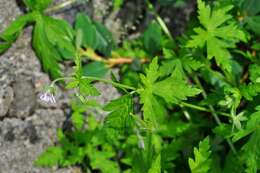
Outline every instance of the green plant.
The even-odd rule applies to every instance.
[[[258,23],[254,21],[258,17],[260,2],[253,0],[244,0],[240,2],[219,0],[207,5],[204,1],[198,0],[198,19],[193,22],[187,30],[190,36],[184,35],[174,38],[165,24],[151,3],[147,1],[147,9],[154,15],[155,20],[150,23],[142,36],[132,41],[125,41],[120,49],[116,47],[111,34],[104,26],[91,20],[87,15],[81,13],[77,16],[74,28],[64,21],[51,18],[42,13],[51,1],[24,1],[29,8],[30,12],[14,21],[9,28],[0,35],[2,41],[0,47],[2,52],[11,46],[24,26],[29,23],[34,23],[33,46],[43,63],[43,69],[51,74],[55,78],[41,99],[51,103],[55,102],[55,84],[60,81],[65,81],[65,88],[74,90],[75,98],[71,104],[72,111],[71,118],[73,128],[68,131],[58,130],[58,138],[59,144],[49,148],[34,162],[40,166],[50,166],[57,165],[63,167],[74,165],[78,165],[86,172],[94,172],[155,173],[180,172],[205,173],[209,172],[234,173],[244,172],[255,173],[260,169],[260,109],[258,104],[260,100],[259,94],[260,90],[260,67],[259,63],[260,51],[258,32]],[[103,106],[87,96],[97,96],[101,93],[94,86],[95,81],[102,82],[113,85],[123,95]],[[60,72],[57,61],[63,58],[74,62],[74,71],[70,76],[60,77]],[[119,64],[121,77],[118,81],[112,72],[110,80],[103,78],[109,68]],[[104,119],[98,121],[92,113],[86,114],[93,108],[109,112]],[[117,9],[124,1],[114,1]]]

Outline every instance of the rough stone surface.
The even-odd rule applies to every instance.
[[[36,98],[34,86],[33,87],[32,81],[27,81],[20,77],[21,78],[16,79],[16,80],[13,84],[14,98],[11,106],[9,112],[9,116],[21,118],[25,118],[31,115],[36,105]]]
[[[44,103],[39,100],[39,95],[43,92],[43,88],[51,82],[48,75],[42,72],[40,63],[31,47],[31,27],[25,29],[18,39],[7,52],[0,56],[0,173],[61,173],[81,173],[80,169],[76,167],[60,169],[54,168],[50,169],[46,168],[40,168],[33,165],[34,160],[49,146],[57,142],[56,134],[57,128],[62,128],[69,108],[69,98],[71,93],[66,92],[58,87],[56,96],[57,103],[52,105]],[[0,0],[0,33],[13,20],[22,13],[17,6],[15,0]],[[103,95],[97,98],[100,103],[105,103],[114,98],[120,96],[111,86],[102,84],[96,84]],[[105,112],[96,111],[98,118],[102,118]],[[62,13],[56,16],[70,18]],[[75,10],[73,14],[75,17]]]

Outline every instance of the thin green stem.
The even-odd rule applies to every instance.
[[[181,102],[180,104],[185,107],[187,107],[198,110],[206,112],[211,112],[211,110],[207,108],[200,106],[184,102]],[[231,116],[229,114],[224,112],[220,112],[216,111],[217,114],[229,117]]]
[[[64,2],[49,8],[45,10],[45,13],[52,13],[60,10],[77,2],[79,0],[68,0]]]
[[[217,113],[212,105],[209,104],[209,107],[210,111],[212,114],[215,120],[218,125],[222,125],[222,123],[217,114]],[[194,78],[195,83],[197,84],[202,91],[202,95],[204,98],[205,100],[207,97],[207,95],[201,83],[200,82],[199,78],[195,75]],[[233,152],[234,153],[236,154],[237,152],[233,144],[229,138],[226,139],[228,144]]]
[[[101,78],[88,76],[83,76],[82,78],[88,79],[90,80],[94,80],[102,82],[111,84],[120,88],[123,88],[131,90],[136,91],[136,88],[126,85],[119,83],[109,80]]]
[[[148,9],[152,12],[156,19],[156,20],[161,27],[164,33],[172,40],[173,40],[173,38],[167,26],[163,20],[157,12],[154,7],[152,3],[148,0],[146,0],[148,7]]]
[[[81,78],[86,79],[97,81],[99,81],[105,83],[111,84],[120,88],[122,88],[132,90],[131,94],[134,94],[136,92],[136,88],[126,85],[122,84],[109,80],[101,78],[88,76],[84,76]],[[51,86],[54,86],[55,83],[59,81],[70,80],[76,79],[73,77],[60,77],[62,78],[58,78],[53,81],[52,80]]]

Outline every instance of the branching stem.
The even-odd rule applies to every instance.
[[[209,108],[211,113],[213,116],[215,120],[218,125],[222,125],[222,123],[217,114],[217,113],[214,108],[211,104],[209,104]],[[207,95],[203,87],[200,82],[199,78],[195,75],[194,78],[195,83],[197,84],[202,91],[202,95],[204,98],[205,100],[207,97]],[[229,138],[226,139],[228,144],[235,155],[237,153],[235,148],[233,144]]]
[[[99,81],[105,83],[111,84],[120,88],[122,88],[132,90],[131,94],[135,93],[136,89],[136,88],[126,85],[119,83],[109,80],[101,78],[88,76],[84,76],[81,78],[86,79],[92,80],[96,81]],[[60,77],[62,78],[58,78],[53,81],[52,80],[51,86],[54,86],[56,82],[57,83],[59,81],[72,80],[76,78],[73,77]]]
[[[210,112],[213,111],[209,109],[204,107],[188,103],[184,102],[181,102],[180,104],[185,107],[187,107],[197,110],[206,112]],[[225,116],[230,117],[230,115],[228,113],[215,111],[217,114]]]

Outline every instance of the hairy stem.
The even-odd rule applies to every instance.
[[[130,93],[132,94],[135,93],[136,89],[136,88],[126,85],[119,83],[109,80],[101,78],[88,76],[84,76],[81,78],[86,79],[97,81],[99,81],[105,83],[111,84],[120,88],[128,89],[134,91]],[[52,80],[51,86],[55,86],[53,85],[59,81],[70,80],[76,79],[73,77],[60,77],[62,78],[58,78],[53,81]]]
[[[108,83],[118,87],[121,88],[123,88],[135,91],[136,89],[136,88],[126,85],[119,83],[109,80],[101,78],[88,76],[83,76],[85,77],[81,77],[83,78],[91,80],[99,81],[104,83]]]
[[[204,107],[188,103],[184,102],[181,102],[180,104],[185,107],[187,107],[197,110],[206,112],[210,112],[213,111],[209,109]],[[230,115],[228,113],[215,111],[217,114],[225,116],[230,117]]]
[[[222,123],[217,114],[217,113],[214,108],[211,104],[209,104],[209,108],[211,113],[213,116],[215,120],[218,125],[222,125]],[[205,100],[207,97],[207,95],[201,83],[200,82],[199,78],[195,75],[194,78],[194,80],[199,87],[202,91],[202,95]],[[237,153],[235,148],[233,144],[229,138],[226,139],[228,144],[233,152],[234,153],[236,154]]]
[[[154,7],[152,3],[148,0],[146,0],[148,7],[148,8],[153,14],[154,15],[157,22],[161,27],[164,33],[172,40],[173,40],[173,38],[167,26],[163,20],[157,12]]]

